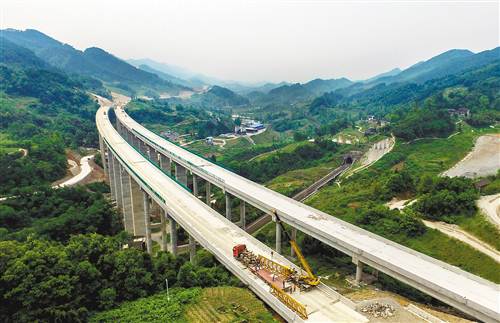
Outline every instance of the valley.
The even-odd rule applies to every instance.
[[[0,321],[136,322],[149,321],[189,322],[214,321],[283,322],[293,313],[303,321],[333,317],[334,310],[356,320],[373,322],[472,321],[479,317],[471,301],[458,304],[418,284],[401,274],[386,270],[395,261],[385,250],[391,246],[404,256],[416,254],[464,279],[488,287],[500,284],[500,47],[475,51],[451,49],[408,66],[360,80],[339,76],[302,81],[262,82],[225,81],[151,59],[124,59],[96,46],[81,50],[34,29],[19,30],[7,28],[0,32]],[[225,237],[260,247],[263,255],[305,273],[304,260],[322,283],[306,292],[284,287],[272,293],[254,269],[237,262]],[[365,309],[378,301],[395,309],[394,317],[376,317]],[[134,120],[157,136],[156,142],[129,128]],[[410,262],[407,267],[428,280],[436,276]],[[133,167],[125,163],[119,149],[130,151]],[[288,252],[295,242],[305,258]],[[129,213],[142,207],[142,213],[128,220]],[[442,278],[442,289],[457,287]],[[194,210],[214,218],[197,218]],[[103,131],[103,121],[110,121],[109,131]],[[278,212],[285,225],[278,229]],[[164,199],[180,203],[172,207]],[[162,142],[172,150],[163,152]],[[203,234],[194,238],[194,228]],[[480,313],[482,320],[492,313]],[[152,187],[161,191],[151,195]]]

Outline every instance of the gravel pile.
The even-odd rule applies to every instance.
[[[395,309],[393,305],[376,302],[373,303],[368,305],[361,308],[362,313],[367,313],[376,318],[386,318],[391,317],[395,314]]]

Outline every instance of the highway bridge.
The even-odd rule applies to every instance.
[[[270,292],[270,287],[233,257],[232,247],[237,244],[246,244],[249,250],[296,269],[301,270],[286,258],[278,254],[233,223],[202,202],[179,182],[168,175],[166,171],[156,166],[130,145],[118,133],[109,121],[108,107],[103,106],[98,110],[96,118],[97,127],[100,135],[100,142],[104,157],[105,172],[109,175],[111,191],[123,215],[126,229],[134,235],[143,235],[147,238],[148,250],[151,251],[151,239],[150,222],[152,208],[159,207],[162,211],[162,217],[168,217],[170,221],[171,235],[176,238],[176,225],[178,224],[188,232],[191,242],[197,242],[212,253],[221,263],[278,313],[289,322],[303,322],[304,320]],[[307,322],[367,322],[368,320],[354,309],[355,304],[323,284],[307,292],[296,291],[292,296],[306,307],[308,316]]]
[[[289,310],[271,299],[268,290],[260,288],[254,278],[245,274],[231,258],[228,248],[236,242],[249,244],[264,254],[269,254],[270,250],[244,232],[240,227],[245,228],[245,205],[249,204],[268,214],[277,213],[283,222],[351,256],[357,267],[356,278],[360,280],[364,263],[424,292],[478,319],[489,322],[498,321],[500,316],[500,293],[499,286],[476,276],[383,238],[261,186],[205,159],[151,132],[130,118],[121,107],[115,107],[117,133],[110,125],[106,112],[107,108],[101,108],[96,117],[101,140],[101,151],[107,152],[107,172],[110,176],[112,192],[124,214],[125,227],[129,232],[147,237],[149,251],[151,243],[148,224],[141,212],[142,220],[134,221],[138,214],[126,206],[128,200],[135,200],[123,194],[120,184],[129,184],[120,177],[124,170],[170,217],[171,252],[176,252],[176,221],[190,234],[191,252],[195,248],[194,239],[215,255],[225,266],[246,283],[265,301],[289,321],[297,320]],[[211,194],[211,186],[215,185],[224,191],[226,202],[226,219],[198,199],[200,179],[205,181],[205,194],[209,202]],[[327,320],[328,313],[311,299],[306,299],[305,303],[318,309],[311,311],[310,319]],[[240,221],[238,225],[232,223],[231,202],[234,198],[240,199]],[[276,252],[281,253],[281,230],[276,225]],[[328,307],[347,306],[348,302],[336,294],[337,301]],[[332,291],[323,292],[324,286],[317,290],[322,296],[317,298],[320,304],[328,304],[321,300]],[[188,172],[192,174],[193,195],[187,190]],[[282,263],[288,263],[284,257],[279,256]],[[171,179],[172,172],[179,184]]]

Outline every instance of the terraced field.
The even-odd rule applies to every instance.
[[[186,310],[185,317],[188,322],[278,322],[266,308],[264,304],[259,300],[247,289],[231,287],[217,287],[204,289],[198,298],[198,302],[189,305]]]

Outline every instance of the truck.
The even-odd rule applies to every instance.
[[[238,244],[232,247],[233,257],[242,263],[254,274],[260,278],[270,286],[270,292],[278,298],[278,299],[304,319],[307,319],[307,312],[305,306],[299,302],[292,296],[296,291],[297,287],[301,291],[305,291],[319,284],[319,278],[313,272],[302,253],[295,240],[293,240],[285,229],[277,213],[275,212],[276,222],[282,227],[282,231],[286,234],[306,274],[300,273],[294,268],[280,263],[261,255],[256,254],[249,250],[245,244]]]

